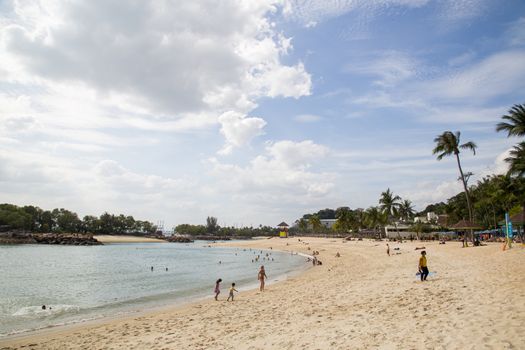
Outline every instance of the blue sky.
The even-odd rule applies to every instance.
[[[207,215],[217,216],[221,225],[274,225],[326,207],[366,208],[376,204],[381,192],[389,188],[419,208],[446,199],[460,191],[454,159],[435,160],[431,152],[434,137],[446,130],[461,131],[463,140],[478,143],[478,154],[462,154],[465,169],[474,173],[472,183],[485,175],[505,172],[504,155],[515,141],[495,132],[495,125],[513,104],[525,103],[525,4],[521,1],[450,0],[306,1],[224,1],[219,8],[211,2],[136,2],[123,7],[120,1],[89,2],[73,1],[0,1],[0,195],[3,202],[38,205],[44,208],[67,207],[82,215],[109,212],[128,214],[153,221],[164,220],[168,227],[182,223],[204,223]]]

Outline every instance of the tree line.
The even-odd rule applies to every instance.
[[[473,173],[465,172],[461,164],[460,154],[462,150],[470,150],[475,156],[477,145],[472,140],[461,144],[461,132],[446,131],[434,138],[435,148],[431,151],[436,156],[438,161],[452,155],[456,160],[461,182],[463,187],[463,192],[457,194],[446,201],[428,205],[422,212],[415,213],[410,200],[403,200],[388,189],[382,193],[377,206],[373,206],[365,210],[361,209],[352,210],[348,207],[342,207],[335,209],[325,209],[313,214],[306,214],[300,219],[296,221],[296,227],[301,231],[328,232],[320,220],[327,219],[337,219],[331,230],[338,232],[358,231],[364,229],[380,230],[390,223],[394,225],[398,222],[412,223],[412,230],[418,233],[431,229],[428,225],[412,221],[413,217],[425,215],[430,212],[440,215],[447,215],[447,226],[467,218],[471,224],[487,229],[495,229],[503,219],[505,213],[516,214],[520,211],[525,212],[525,139],[525,105],[514,105],[496,126],[496,132],[506,132],[508,137],[518,137],[522,139],[510,150],[509,155],[505,160],[509,166],[508,172],[503,175],[495,175],[487,176],[470,186],[468,182]],[[470,239],[474,240],[472,230]]]
[[[240,228],[229,226],[222,227],[218,225],[218,221],[216,217],[211,216],[206,218],[206,225],[202,225],[182,224],[175,227],[175,233],[184,235],[197,236],[203,236],[207,235],[214,236],[231,236],[244,237],[267,236],[277,236],[279,233],[279,229],[269,226],[260,225],[257,227],[240,227]]]
[[[77,213],[71,211],[63,208],[56,208],[52,210],[44,210],[36,206],[29,205],[25,206],[19,206],[5,203],[0,205],[0,225],[3,230],[21,230],[38,233],[73,233],[112,234],[121,234],[144,235],[154,234],[158,228],[155,225],[148,221],[135,220],[132,216],[110,214],[106,212],[99,216],[87,215],[80,219]]]

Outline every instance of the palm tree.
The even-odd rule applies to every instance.
[[[336,210],[336,216],[337,220],[334,226],[334,230],[342,232],[347,233],[351,228],[354,221],[354,218],[352,213],[350,209],[348,208],[338,208],[338,210]]]
[[[415,213],[412,203],[410,200],[405,200],[399,204],[399,214],[402,219],[406,221],[409,221],[411,217],[413,217]]]
[[[460,177],[462,181],[467,202],[469,217],[469,221],[473,223],[473,216],[472,205],[467,185],[467,181],[462,169],[459,155],[460,149],[471,150],[474,154],[477,147],[475,143],[471,141],[461,144],[460,143],[460,133],[458,130],[455,134],[450,131],[446,131],[442,134],[437,136],[434,140],[436,146],[433,150],[433,154],[438,154],[437,159],[438,161],[447,156],[454,154],[456,158],[460,174]],[[474,235],[471,229],[471,239],[474,243]]]
[[[504,160],[510,164],[509,171],[509,175],[515,175],[519,177],[525,176],[525,142],[521,142],[514,146],[513,145],[513,149],[509,153],[509,157]]]
[[[385,215],[380,211],[378,207],[370,207],[365,211],[364,216],[364,220],[368,228],[372,228],[375,231],[386,223],[386,215]],[[381,234],[380,237],[381,239]]]
[[[508,133],[507,137],[516,136],[525,136],[525,106],[516,104],[507,112],[510,114],[502,116],[501,118],[509,122],[502,122],[498,123],[496,127],[496,132],[505,131]]]
[[[509,122],[501,122],[497,124],[496,131],[507,131],[507,137],[516,136],[525,136],[525,106],[523,105],[516,104],[508,111],[508,115],[501,116],[503,117],[501,118]],[[509,168],[508,175],[515,175],[522,178],[525,174],[525,142],[521,142],[514,146],[510,152],[510,156],[504,160],[509,164]],[[523,203],[523,213],[525,216],[525,203]]]
[[[383,213],[386,214],[387,222],[391,223],[393,222],[397,232],[397,225],[393,219],[398,216],[401,198],[397,195],[394,195],[388,187],[387,191],[381,193],[381,197],[379,200],[380,208]],[[399,231],[398,234],[399,236]]]

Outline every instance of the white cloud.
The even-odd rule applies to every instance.
[[[460,181],[445,181],[438,183],[425,181],[421,181],[412,185],[410,189],[405,190],[400,193],[403,198],[409,198],[417,207],[423,208],[428,204],[445,201],[449,198],[461,192],[463,189]]]
[[[415,77],[418,73],[418,68],[421,64],[411,56],[401,52],[391,51],[381,53],[379,57],[368,60],[359,59],[356,63],[348,63],[345,67],[345,71],[349,73],[376,76],[380,78],[374,81],[374,84],[380,87],[392,87],[404,81]]]
[[[525,76],[525,51],[521,50],[505,51],[494,54],[484,59],[477,64],[473,64],[466,69],[445,77],[415,85],[413,91],[420,91],[430,97],[444,99],[487,99],[509,93],[525,92],[525,83],[522,77]]]
[[[253,201],[257,198],[261,198],[260,194],[265,192],[264,198],[269,201],[292,202],[300,200],[309,201],[319,197],[324,197],[328,195],[334,186],[335,175],[330,173],[319,173],[308,170],[312,164],[317,162],[329,153],[329,148],[316,144],[309,140],[300,142],[282,141],[267,145],[266,154],[255,157],[245,168],[237,165],[220,163],[217,159],[211,159],[210,161],[214,168],[212,174],[218,178],[221,183],[220,188],[230,189],[232,193],[236,193],[246,201]]]
[[[282,58],[292,49],[291,40],[275,29],[268,17],[278,9],[279,1],[246,2],[234,0],[222,2],[220,6],[204,1],[187,3],[174,1],[157,2],[139,1],[123,6],[117,1],[92,2],[48,1],[13,2],[14,12],[0,21],[1,36],[0,77],[24,90],[31,89],[32,108],[26,108],[32,113],[36,112],[35,105],[45,106],[45,112],[71,122],[68,114],[75,109],[76,120],[94,127],[94,119],[112,124],[125,123],[130,117],[129,127],[174,131],[206,127],[217,122],[218,115],[229,110],[247,113],[257,106],[256,102],[259,97],[299,97],[310,94],[311,78],[302,63],[283,65]]]
[[[322,117],[317,115],[311,114],[300,114],[302,115],[298,115],[293,118],[296,121],[302,123],[312,123],[317,122],[323,119]]]
[[[326,0],[321,2],[313,0],[286,0],[283,12],[288,18],[301,22],[306,26],[331,18],[343,15],[350,12],[360,12],[362,16],[373,17],[387,10],[388,8],[400,6],[404,7],[415,8],[423,6],[429,2],[429,0],[378,0],[374,1],[366,0]]]
[[[263,119],[254,117],[248,117],[245,115],[234,111],[230,111],[222,114],[219,118],[219,122],[221,125],[220,131],[224,136],[226,140],[226,145],[220,152],[220,154],[229,154],[234,147],[240,147],[250,142],[255,137],[263,134],[263,129],[266,123]]]

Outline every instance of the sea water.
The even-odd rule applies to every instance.
[[[270,250],[218,247],[209,247],[206,242],[198,241],[190,244],[163,243],[108,244],[101,246],[9,245],[0,246],[0,337],[27,331],[105,317],[131,313],[168,305],[176,305],[201,298],[213,298],[216,279],[222,278],[222,299],[226,298],[227,290],[233,281],[240,290],[254,287],[257,282],[257,275],[260,265],[264,265],[270,282],[284,279],[289,274],[309,266],[302,256]],[[252,262],[259,254],[260,260]]]

